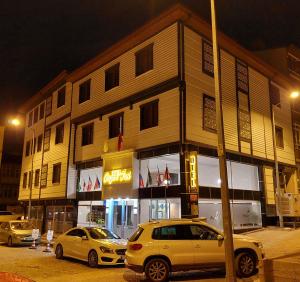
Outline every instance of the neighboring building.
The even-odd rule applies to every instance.
[[[34,100],[26,109],[29,126],[44,135],[43,156],[35,156],[34,169],[44,171],[41,184],[47,174],[42,165],[48,165],[47,187],[34,190],[34,198],[42,200],[60,198],[65,208],[78,205],[77,225],[103,224],[126,239],[140,222],[152,219],[200,216],[205,216],[209,222],[219,227],[222,226],[219,167],[216,149],[217,145],[212,50],[210,39],[211,26],[187,9],[178,4],[151,21],[63,79],[64,83],[42,92],[41,99]],[[273,175],[274,159],[270,92],[276,87],[283,103],[276,110],[276,127],[277,155],[282,167],[292,173],[287,185],[292,188],[295,184],[295,162],[290,105],[287,96],[293,85],[289,78],[281,74],[223,34],[219,34],[222,100],[228,174],[234,229],[257,228],[275,218],[275,199]],[[30,145],[30,129],[26,129],[20,193],[20,200],[28,200],[28,183],[30,167]],[[53,97],[52,114],[43,122],[31,125],[36,106],[47,98],[49,94]],[[57,92],[64,84],[66,88],[66,100],[73,98],[64,114],[59,115],[55,110]],[[65,128],[64,147],[56,146],[54,132],[65,117]],[[59,186],[52,184],[54,165],[61,162],[61,180]],[[50,144],[49,150],[45,152],[45,144]],[[51,127],[51,138],[46,132]],[[76,203],[73,199],[76,190]]]

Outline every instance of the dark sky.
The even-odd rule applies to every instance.
[[[167,0],[0,0],[0,112],[2,121],[9,114],[14,112],[18,106],[56,76],[61,70],[66,69],[70,71],[92,58],[104,49],[119,40],[156,15],[176,2],[181,2],[196,12],[207,20],[210,20],[210,0],[187,0],[183,1]],[[300,45],[300,0],[216,0],[219,28],[228,35],[232,37],[247,48],[255,49],[285,45],[291,43]]]

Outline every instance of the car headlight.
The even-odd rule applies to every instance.
[[[111,249],[103,246],[101,246],[100,249],[103,253],[111,253],[111,254],[115,252]]]
[[[254,242],[254,243],[257,247],[262,249],[263,248],[263,244],[260,242]]]

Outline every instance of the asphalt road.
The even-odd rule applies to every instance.
[[[142,281],[143,279],[135,274],[134,272],[123,267],[107,267],[89,268],[86,263],[71,259],[57,260],[53,253],[46,253],[42,251],[46,248],[43,246],[39,246],[37,250],[33,250],[26,247],[15,247],[9,248],[5,245],[0,245],[0,272],[7,272],[14,273],[38,282],[42,281],[73,282],[92,282],[96,281],[115,282],[123,281],[134,282]],[[224,277],[221,273],[210,271],[197,271],[193,272],[177,273],[172,275],[170,281],[180,281],[223,282],[225,281]],[[244,281],[257,281],[255,277]]]

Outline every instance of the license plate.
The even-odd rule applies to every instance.
[[[25,237],[24,240],[28,241],[32,241],[34,239],[31,237]]]

